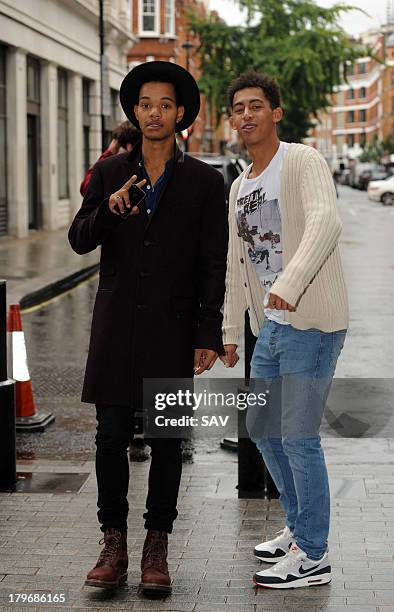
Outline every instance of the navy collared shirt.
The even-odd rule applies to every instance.
[[[164,172],[158,179],[154,185],[152,185],[148,174],[145,168],[143,158],[143,156],[139,164],[142,170],[143,178],[145,178],[147,182],[142,188],[147,195],[145,203],[147,212],[149,216],[153,215],[157,207],[160,198],[169,178],[173,162],[172,158],[166,162]]]

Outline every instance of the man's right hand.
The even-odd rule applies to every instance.
[[[125,209],[131,207],[129,199],[129,190],[131,186],[135,183],[137,179],[137,175],[133,175],[123,186],[123,187],[111,195],[109,199],[108,205],[111,212],[119,216],[124,213]],[[140,212],[138,207],[134,206],[131,210],[132,215],[138,214]],[[146,178],[136,184],[140,188],[144,186],[146,182]],[[120,213],[115,210],[114,208],[117,203]]]
[[[225,355],[218,356],[225,366],[226,367],[234,367],[239,360],[239,356],[236,351],[238,345],[234,344],[228,344],[224,345]]]

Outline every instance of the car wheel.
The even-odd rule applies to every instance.
[[[394,205],[394,193],[386,193],[381,196],[381,200],[384,206],[385,205]]]

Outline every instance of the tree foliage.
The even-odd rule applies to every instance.
[[[346,76],[346,66],[352,65],[355,59],[371,51],[351,39],[338,24],[341,12],[352,9],[349,5],[339,4],[329,8],[320,7],[311,0],[237,0],[248,9],[248,26],[229,26],[214,14],[205,19],[190,15],[190,29],[198,36],[200,43],[198,50],[201,62],[202,74],[199,86],[212,102],[218,119],[227,105],[227,91],[230,81],[244,71],[251,68],[277,78],[281,87],[285,115],[281,127],[281,137],[289,141],[299,141],[305,137],[310,126],[310,118],[329,105],[329,95],[336,85],[340,84]]]
[[[394,154],[394,139],[388,136],[380,142],[376,134],[375,137],[368,143],[365,146],[362,153],[359,158],[359,162],[372,162],[381,163],[382,159],[385,154]]]

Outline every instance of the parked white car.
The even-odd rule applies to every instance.
[[[394,205],[394,175],[388,178],[383,180],[371,181],[369,182],[367,191],[369,199],[375,201],[380,202],[384,205]]]

